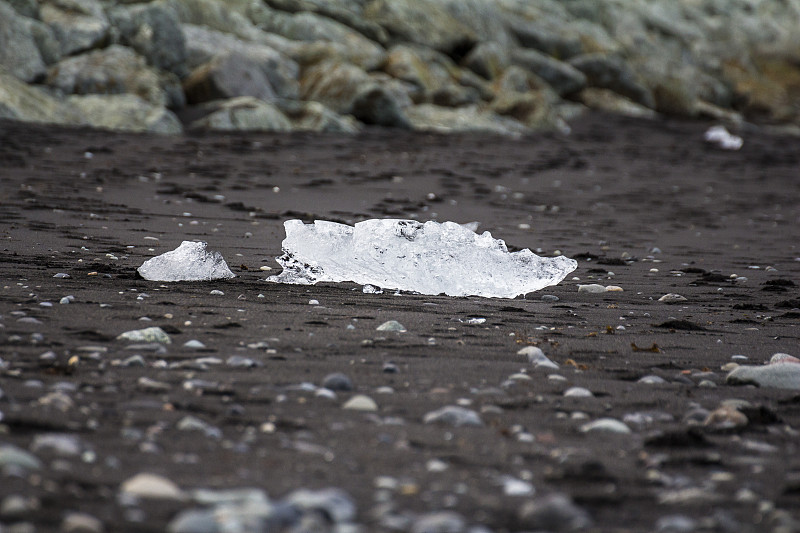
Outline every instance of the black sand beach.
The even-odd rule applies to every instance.
[[[181,531],[174,518],[183,510],[204,508],[193,489],[256,488],[279,504],[296,489],[340,488],[356,504],[353,517],[328,510],[312,517],[298,512],[245,531],[529,531],[580,528],[591,531],[797,531],[800,523],[800,390],[726,384],[730,363],[761,365],[777,352],[799,356],[800,316],[800,139],[747,130],[740,151],[724,151],[702,141],[708,122],[643,121],[591,113],[572,124],[571,134],[543,133],[516,140],[478,135],[441,136],[372,128],[351,137],[320,134],[192,134],[168,137],[0,123],[0,448],[0,489],[0,531],[82,531],[63,521],[76,511],[92,516],[97,531]],[[264,281],[278,270],[284,219],[356,221],[372,218],[474,221],[513,248],[578,258],[580,267],[561,284],[514,300],[364,293],[357,284],[281,285]],[[144,260],[177,247],[184,240],[202,240],[225,257],[236,278],[224,281],[165,283],[145,281],[135,273]],[[159,475],[181,488],[179,496],[131,498],[120,485],[142,471]],[[455,404],[479,414],[480,427],[424,423],[425,414]],[[116,340],[122,332],[159,325],[173,341],[164,347]],[[603,417],[625,422],[631,433],[583,432],[584,425]],[[537,345],[559,369],[536,368],[519,349]],[[319,391],[326,376],[337,371],[349,377],[353,390]],[[346,402],[358,394],[374,399],[376,410],[345,409]],[[78,450],[41,443],[51,433],[77,444]],[[578,292],[579,283],[621,287],[601,294]],[[20,464],[7,450],[27,450],[40,464]],[[389,319],[404,324],[405,333],[375,331]],[[590,390],[592,397],[563,396],[573,386]],[[658,300],[670,292],[687,298],[672,305]],[[208,522],[206,531],[235,531]]]

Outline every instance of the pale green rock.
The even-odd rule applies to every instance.
[[[154,326],[142,329],[126,331],[117,336],[117,340],[122,340],[130,342],[153,342],[165,344],[171,344],[171,339],[165,331],[159,327]]]

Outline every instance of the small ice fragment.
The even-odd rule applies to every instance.
[[[69,274],[65,273],[58,273],[54,275],[53,278],[63,279],[67,279],[71,277]]]
[[[478,317],[473,317],[469,318],[464,321],[466,324],[473,325],[478,325],[482,324],[486,322],[486,318]]]
[[[607,292],[606,287],[598,284],[578,284],[578,292],[589,293],[602,293]]]
[[[320,305],[320,303],[318,300],[314,299],[310,299],[308,302],[309,305]]]
[[[733,135],[723,126],[714,126],[705,131],[704,138],[706,142],[717,144],[721,148],[725,150],[739,150],[743,145],[743,140],[740,136]]]
[[[235,277],[219,252],[206,252],[206,242],[183,241],[178,248],[147,260],[139,267],[138,272],[144,279],[152,281],[195,281],[225,279]]]
[[[411,220],[371,219],[350,226],[327,221],[316,221],[310,225],[298,220],[289,220],[284,223],[286,237],[282,244],[284,254],[277,258],[284,270],[278,275],[269,277],[267,281],[297,284],[351,281],[362,284],[434,295],[443,293],[452,296],[475,296],[511,298],[559,283],[568,274],[577,268],[577,262],[566,257],[542,258],[527,249],[510,253],[502,240],[494,239],[489,232],[478,234],[456,223],[431,221],[423,223]]]
[[[366,294],[383,294],[383,291],[378,287],[374,285],[369,284],[365,284],[362,289],[362,292]]]

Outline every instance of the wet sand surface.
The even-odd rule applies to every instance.
[[[474,135],[425,135],[376,129],[351,137],[314,134],[206,134],[160,137],[0,123],[0,444],[32,454],[41,464],[24,466],[7,459],[1,466],[0,502],[19,496],[31,505],[0,516],[4,528],[32,524],[35,531],[58,531],[67,513],[81,511],[101,521],[106,531],[163,531],[181,510],[203,507],[191,498],[123,498],[120,485],[142,471],[160,475],[184,490],[258,487],[277,503],[297,489],[341,488],[353,499],[355,516],[319,519],[322,528],[337,520],[360,524],[363,531],[440,531],[419,525],[425,513],[447,510],[466,524],[494,531],[566,530],[577,523],[596,531],[653,531],[679,514],[713,531],[766,531],[800,521],[800,390],[726,385],[727,363],[762,365],[776,352],[799,356],[800,316],[800,139],[748,132],[741,151],[723,151],[702,141],[707,122],[645,121],[591,114],[575,123],[571,134],[544,133],[518,140]],[[580,266],[559,285],[512,300],[363,292],[358,284],[282,285],[264,281],[278,270],[284,219],[356,221],[374,217],[474,221],[510,246],[577,258]],[[237,278],[222,281],[163,283],[142,280],[135,272],[144,260],[177,247],[184,240],[203,240],[223,255]],[[423,422],[426,414],[451,404],[474,410],[483,424],[475,427]],[[118,341],[121,332],[159,325],[173,340],[166,346]],[[587,423],[606,417],[625,422],[631,433],[581,431]],[[319,393],[325,377],[338,371],[349,377],[353,389]],[[537,345],[559,369],[536,368],[519,349]],[[744,417],[718,422],[707,415],[731,399]],[[549,519],[536,510],[560,494],[572,501]],[[343,408],[356,395],[368,395],[378,406],[373,412]],[[43,435],[69,436],[79,450],[41,444]],[[578,293],[578,284],[618,285],[623,292]],[[289,519],[268,531],[312,531]],[[404,324],[406,333],[376,331],[388,319]],[[573,386],[590,390],[592,397],[563,396]],[[669,292],[687,299],[671,305],[658,300]],[[658,376],[663,382],[639,382],[645,376]],[[183,347],[192,339],[205,347]]]

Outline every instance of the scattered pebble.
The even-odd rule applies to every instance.
[[[753,384],[763,387],[768,387],[793,390],[800,390],[800,364],[788,363],[780,363],[761,366],[743,365],[736,368],[727,375],[726,382],[733,385],[742,384]]]
[[[730,405],[723,405],[712,411],[711,411],[703,423],[704,426],[712,430],[721,431],[745,427],[749,422],[747,416]]]
[[[188,497],[174,482],[162,476],[150,473],[140,473],[122,482],[120,489],[120,496],[127,497],[149,499],[178,500],[184,500]]]
[[[623,434],[627,434],[632,433],[630,429],[625,423],[613,418],[601,418],[583,425],[580,427],[580,431],[585,433],[600,432]]]
[[[210,291],[209,295],[224,296],[225,293],[223,291],[214,289],[216,290],[214,290]]]
[[[423,418],[424,423],[429,424],[443,424],[457,427],[464,426],[482,426],[483,422],[477,412],[464,407],[451,405],[426,413]]]
[[[585,388],[581,387],[571,387],[564,392],[562,396],[569,397],[583,398],[590,397],[594,397],[594,394],[589,390]]]
[[[60,533],[103,533],[104,529],[102,521],[95,517],[89,514],[80,512],[71,512],[65,515],[60,526]]]
[[[675,293],[667,293],[659,298],[658,301],[669,304],[673,304],[682,302],[687,301],[687,298],[679,294]]]
[[[34,455],[22,449],[12,445],[4,445],[0,447],[0,469],[5,470],[10,467],[15,469],[30,470],[39,470],[42,466],[41,461]]]
[[[118,340],[124,340],[132,342],[146,342],[144,343],[155,342],[165,344],[171,344],[171,339],[165,331],[159,327],[149,327],[138,330],[133,330],[124,332],[117,337]]]
[[[365,294],[383,294],[383,290],[379,287],[369,284],[367,284],[362,287],[362,292]]]
[[[410,529],[410,533],[459,533],[466,532],[466,520],[459,514],[452,511],[436,511],[419,516],[413,523]]]
[[[333,373],[328,375],[323,379],[322,384],[323,387],[332,391],[349,391],[353,390],[353,384],[349,377],[342,373]]]
[[[368,396],[359,394],[352,397],[341,407],[344,409],[373,412],[378,410],[378,405],[373,399]]]
[[[68,279],[72,277],[69,274],[65,273],[58,273],[54,275],[53,278],[62,279]]]
[[[206,347],[206,345],[200,341],[195,339],[191,339],[193,340],[186,341],[183,345],[184,348],[198,350],[207,348]]]
[[[407,332],[407,329],[402,324],[395,320],[390,320],[385,322],[376,328],[377,331],[388,331],[403,332]]]
[[[517,351],[517,355],[522,355],[527,357],[529,363],[533,364],[537,368],[558,369],[559,365],[547,358],[542,350],[535,346],[528,346]]]
[[[555,493],[525,503],[519,510],[519,520],[526,530],[557,531],[577,531],[592,526],[592,521],[587,511],[575,504],[568,496]]]

